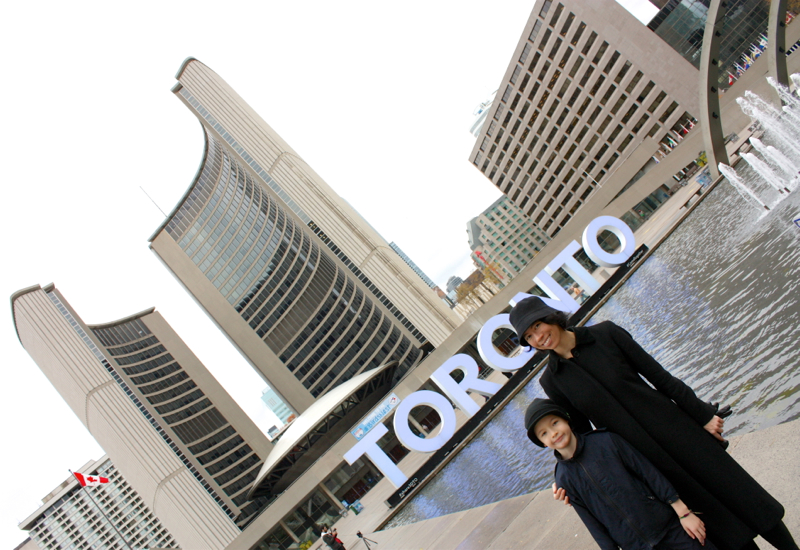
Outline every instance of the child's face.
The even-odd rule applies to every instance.
[[[544,445],[551,449],[560,451],[569,447],[573,439],[573,434],[568,422],[564,418],[551,414],[540,419],[536,424],[534,433]]]

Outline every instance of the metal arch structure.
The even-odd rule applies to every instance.
[[[786,54],[786,16],[787,0],[771,0],[768,27],[768,48],[769,73],[780,85],[789,87],[788,70],[788,62]]]
[[[700,68],[700,116],[702,133],[711,176],[715,179],[719,177],[718,164],[722,163],[729,164],[721,121],[718,83],[719,77],[719,50],[722,37],[722,27],[727,8],[727,2],[720,0],[711,0],[707,15],[707,19],[703,39]]]

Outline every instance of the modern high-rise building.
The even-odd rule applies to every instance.
[[[454,275],[449,278],[446,283],[446,288],[449,293],[454,291],[458,286],[464,282],[462,278]]]
[[[262,393],[261,399],[266,405],[284,424],[288,422],[290,417],[295,413],[283,402],[275,391],[270,388],[266,388]]]
[[[403,252],[397,244],[392,241],[389,245],[402,259],[432,290],[436,285],[422,270],[416,263],[411,260],[409,256]]]
[[[550,240],[547,234],[532,222],[507,196],[503,195],[479,215],[467,223],[467,232],[469,244],[472,251],[471,256],[476,266],[489,267],[501,283],[505,284],[524,268]]]
[[[422,346],[441,342],[458,322],[456,317],[388,246],[377,233],[343,200],[212,70],[192,58],[181,66],[173,92],[200,119],[207,144],[197,176],[177,206],[151,238],[151,248],[283,400],[299,415],[317,398],[357,374],[394,359],[400,363],[394,374],[399,378],[423,356]]]
[[[631,184],[660,160],[693,127],[693,113],[698,113],[697,70],[614,0],[594,0],[590,2],[537,0],[470,157],[470,161],[550,237],[556,234],[604,181],[626,161],[641,167]]]
[[[27,531],[36,548],[43,550],[73,549],[78,550],[91,550],[103,548],[139,548],[143,549],[176,548],[178,544],[147,503],[125,479],[107,456],[95,461],[90,461],[77,471],[109,478],[109,483],[97,486],[82,488],[74,476],[69,477],[42,500],[42,506],[19,524],[20,529]]]
[[[760,36],[767,33],[770,2],[762,0],[734,0],[726,2],[727,9],[723,24],[722,39],[720,46],[720,85],[727,87],[729,79],[728,72],[735,75],[736,71],[734,64],[745,65],[742,55],[752,55],[751,45],[760,43]],[[660,9],[647,26],[698,69],[700,65],[700,56],[710,0],[670,0],[656,4]]]
[[[273,445],[225,391],[157,311],[150,309],[111,323],[90,326],[85,324],[53,285],[23,289],[11,296],[14,321],[21,343],[124,476],[146,502],[158,502],[153,510],[183,548],[223,548],[268,502],[264,499],[248,500],[247,492]]]

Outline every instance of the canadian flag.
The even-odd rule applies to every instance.
[[[96,486],[102,484],[109,483],[109,478],[93,475],[85,475],[80,473],[74,472],[73,474],[83,487],[88,486]]]

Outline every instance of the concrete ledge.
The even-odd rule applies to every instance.
[[[377,550],[502,550],[522,548],[548,550],[586,550],[598,547],[573,510],[553,500],[548,490],[497,502],[477,508],[367,535],[371,540],[377,541]],[[786,510],[784,521],[796,539],[800,540],[800,456],[797,450],[800,446],[800,419],[756,432],[732,438],[729,451],[744,468],[782,503]],[[350,535],[341,537],[346,547],[351,550],[366,548],[363,542]],[[774,548],[760,538],[756,541],[762,550]]]

